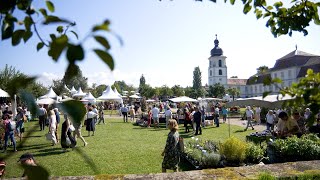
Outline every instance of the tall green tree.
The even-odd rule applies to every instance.
[[[193,98],[197,98],[197,94],[194,89],[193,87],[186,86],[188,87],[184,88],[185,96],[187,96]]]
[[[194,96],[196,97],[200,97],[204,96],[204,93],[206,92],[203,91],[201,79],[202,79],[201,72],[199,66],[197,68],[196,66],[193,72],[193,84],[194,94],[195,92]]]
[[[163,100],[163,98],[167,98],[173,95],[173,93],[171,89],[172,88],[167,87],[169,86],[163,85],[164,86],[160,87],[160,94],[159,94]]]
[[[228,88],[226,91],[228,94],[232,96],[234,102],[236,95],[238,97],[240,94],[241,93],[239,89],[237,88]]]
[[[209,96],[220,98],[222,98],[225,94],[225,87],[219,83],[214,84],[213,86],[209,86],[209,93],[208,91]]]
[[[4,90],[6,90],[7,85],[13,78],[23,75],[23,73],[22,73],[14,67],[13,66],[9,66],[7,63],[4,68],[1,70],[0,71],[0,88]]]
[[[149,84],[147,84],[143,85],[140,89],[140,94],[142,97],[151,98],[155,96],[155,89],[150,86]]]
[[[70,76],[67,72],[62,79],[62,82],[69,87],[71,87],[73,86],[78,89],[80,87],[83,89],[81,90],[86,90],[88,87],[88,78],[84,77],[80,68],[78,67],[80,66],[75,66],[74,72],[74,76]]]

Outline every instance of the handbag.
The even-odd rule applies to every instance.
[[[69,146],[71,145],[71,141],[69,137],[66,137],[66,145]]]
[[[50,140],[48,141],[52,140],[52,134],[51,133],[47,133],[46,136],[46,140]]]

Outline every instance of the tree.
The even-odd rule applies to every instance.
[[[140,89],[140,95],[147,98],[153,98],[151,97],[155,96],[155,92],[154,88],[153,88],[148,84],[143,85]]]
[[[55,93],[56,91],[57,95],[63,95],[64,93],[68,93],[69,96],[69,93],[65,87],[65,83],[61,80],[63,79],[56,79],[58,80],[53,80],[53,84],[52,87]]]
[[[260,75],[267,73],[269,69],[268,66],[262,65],[264,66],[259,66],[261,67],[257,68],[257,74]]]
[[[201,76],[201,72],[199,66],[197,68],[196,66],[193,72],[193,88],[195,93],[195,97],[202,97],[204,95],[204,91],[202,89]]]
[[[160,87],[159,91],[160,89],[160,94],[158,94],[162,97],[160,98],[167,98],[173,95],[173,94],[172,90],[167,86],[165,85],[161,87]]]
[[[182,87],[179,86],[181,85],[174,85],[171,89],[173,93],[173,96],[178,96],[176,97],[183,96],[185,95],[184,92],[184,91]]]
[[[266,27],[270,28],[271,33],[276,37],[283,35],[287,35],[291,36],[294,31],[302,32],[306,36],[308,33],[307,28],[313,20],[316,25],[320,25],[319,15],[318,12],[318,8],[320,4],[319,2],[313,2],[309,0],[292,0],[290,4],[284,5],[282,1],[275,2],[273,5],[267,4],[267,0],[242,0],[244,5],[243,12],[245,15],[253,9],[257,19],[264,18],[268,18],[266,25]],[[230,4],[234,5],[235,0],[230,0]],[[208,1],[216,2],[216,0],[210,0]],[[194,0],[197,1],[204,1],[202,0]],[[225,0],[226,3],[228,0]]]
[[[187,96],[193,98],[197,98],[197,95],[195,91],[192,87],[187,87],[183,90],[185,91],[185,96]]]
[[[71,87],[73,86],[77,88],[81,87],[83,89],[81,90],[86,90],[88,87],[88,82],[87,84],[88,79],[82,75],[82,71],[80,70],[79,66],[76,65],[74,70],[75,72],[73,76],[71,76],[66,72],[62,80],[63,83],[68,86]]]
[[[0,71],[0,87],[1,89],[6,90],[7,85],[12,79],[21,75],[23,75],[23,73],[22,73],[18,70],[16,70],[16,68],[12,66],[8,66],[7,63],[3,70]]]
[[[214,84],[213,86],[209,86],[209,93],[208,91],[209,96],[220,98],[222,98],[225,94],[225,87],[219,83]]]
[[[238,88],[229,88],[226,90],[228,94],[232,96],[234,102],[235,96],[239,96],[241,92],[240,91]]]

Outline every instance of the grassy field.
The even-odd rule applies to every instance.
[[[87,137],[87,133],[83,127],[82,132],[89,146],[84,147],[81,140],[78,141],[77,147],[87,154],[92,160],[99,170],[99,174],[133,174],[156,173],[161,172],[161,168],[162,158],[161,153],[164,147],[168,132],[164,127],[165,125],[161,124],[162,128],[158,129],[136,126],[130,123],[125,123],[119,118],[110,118],[107,116],[106,125],[97,125],[95,136]],[[20,177],[23,171],[17,162],[18,158],[25,152],[29,152],[33,154],[37,162],[48,170],[51,176],[64,176],[93,175],[94,172],[81,156],[75,151],[70,150],[63,153],[60,144],[52,147],[50,142],[45,139],[45,134],[48,129],[44,131],[38,131],[39,127],[31,136],[27,138],[26,144],[11,156],[7,160],[6,177]],[[203,129],[203,134],[197,137],[204,139],[209,139],[217,141],[222,141],[229,136],[227,124],[221,124],[219,128],[213,126],[207,127]],[[251,131],[242,132],[243,127],[231,126],[231,134],[239,138],[244,140],[246,135]],[[180,134],[186,141],[193,136],[192,132],[188,133],[184,133],[183,126],[180,126]],[[38,125],[36,121],[32,121],[25,124],[27,132],[33,127]],[[190,170],[188,166],[183,166],[182,170]],[[0,156],[3,157],[9,154],[2,153]],[[9,153],[13,148],[8,148]]]

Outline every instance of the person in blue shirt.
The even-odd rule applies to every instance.
[[[227,108],[224,106],[223,105],[222,109],[223,123],[227,122],[226,121],[227,116],[228,112]]]

